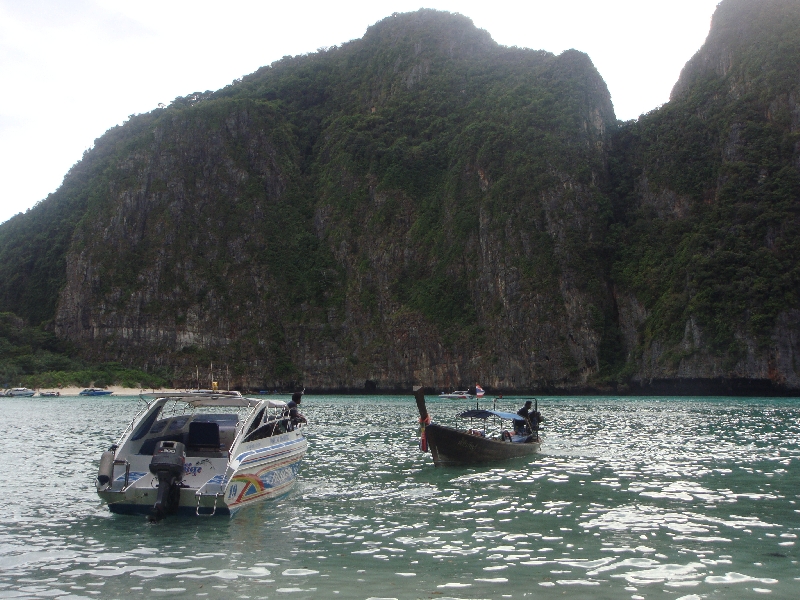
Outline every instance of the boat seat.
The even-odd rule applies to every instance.
[[[186,434],[178,434],[176,435],[156,437],[145,440],[138,452],[139,455],[152,455],[157,444],[162,441],[180,442],[186,444]]]
[[[215,422],[192,421],[189,425],[189,431],[186,445],[188,451],[215,452],[219,452],[221,445],[219,424]]]

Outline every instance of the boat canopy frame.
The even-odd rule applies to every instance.
[[[260,408],[285,409],[287,402],[280,400],[248,398],[243,396],[234,396],[222,394],[203,394],[182,392],[140,393],[139,398],[146,406],[135,415],[120,435],[115,446],[120,448],[128,438],[134,436],[134,430],[141,426],[149,414],[154,412],[158,415],[154,419],[194,414],[198,408],[234,408],[243,409],[238,415],[236,439],[240,434],[243,426]],[[167,406],[172,400],[172,407]]]
[[[516,433],[520,423],[523,424],[530,434],[538,440],[538,435],[539,427],[532,424],[530,420],[515,413],[493,409],[482,409],[476,404],[476,408],[468,410],[458,414],[457,417],[470,420],[477,419],[483,421],[483,436],[489,435],[489,419],[493,419],[492,428],[500,431],[501,439],[505,434],[502,422],[505,420],[514,423],[513,428]],[[531,400],[535,402],[535,410],[538,410],[538,399],[534,397],[525,397],[521,398],[513,398],[514,402],[525,401]],[[492,405],[496,407],[497,402],[497,398],[495,398]]]
[[[267,403],[269,408],[281,408],[286,406],[286,402],[281,400],[263,399],[251,398],[244,396],[235,396],[224,394],[199,394],[195,392],[188,393],[182,392],[170,392],[166,393],[143,393],[138,396],[149,406],[153,401],[163,398],[180,402],[196,407],[227,407],[254,408],[263,403]]]

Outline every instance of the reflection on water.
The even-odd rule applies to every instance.
[[[143,518],[113,515],[97,500],[92,484],[99,456],[139,409],[136,398],[4,399],[0,420],[4,474],[0,489],[7,506],[0,519],[0,598],[183,597],[214,598],[553,598],[752,598],[755,594],[791,599],[800,581],[797,540],[800,529],[800,406],[796,400],[726,399],[544,399],[539,406],[548,418],[542,455],[480,468],[433,468],[429,455],[419,453],[416,442],[416,409],[412,398],[346,398],[310,396],[304,402],[310,447],[294,491],[282,500],[242,510],[233,518],[181,518],[148,525]],[[434,400],[428,407],[434,419],[446,421],[462,404]]]

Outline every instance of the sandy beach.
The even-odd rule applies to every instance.
[[[149,389],[129,388],[118,386],[109,386],[106,388],[102,388],[113,392],[113,395],[120,396],[136,396],[141,393],[164,392],[179,392],[185,390],[169,389]],[[66,387],[64,388],[44,388],[36,390],[37,395],[42,392],[59,392],[60,396],[78,396],[81,391],[87,388],[81,387]]]
[[[137,396],[143,393],[178,393],[188,391],[184,388],[179,389],[171,388],[149,388],[145,389],[135,388],[130,388],[119,386],[109,386],[101,389],[112,391],[114,396]],[[79,396],[80,392],[88,388],[76,387],[50,388],[35,388],[37,398],[41,393],[58,392],[60,397]],[[244,395],[254,396],[258,396],[259,394],[253,392]],[[0,389],[0,397],[5,393],[6,389]],[[288,392],[284,395],[290,395]]]

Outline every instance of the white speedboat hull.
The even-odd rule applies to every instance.
[[[13,388],[6,391],[4,395],[8,397],[33,397],[35,394],[35,390],[30,389],[26,388]]]
[[[291,432],[274,438],[274,443],[256,450],[246,450],[232,460],[230,468],[226,459],[194,457],[187,457],[180,496],[179,514],[218,515],[231,515],[242,507],[282,496],[289,492],[295,481],[300,464],[307,448],[307,442],[299,432]],[[151,456],[142,456],[139,464],[131,463],[127,487],[125,468],[121,465],[117,467],[113,484],[109,489],[98,491],[99,496],[107,502],[112,512],[126,514],[149,514],[155,501],[158,485],[158,478],[147,470]]]
[[[260,408],[271,401],[258,401],[252,412],[230,434],[235,440],[226,451],[193,451],[188,445],[180,483],[179,500],[170,513],[204,516],[233,514],[243,507],[282,496],[289,492],[295,481],[301,461],[307,449],[307,442],[300,428],[279,432],[273,426],[279,421],[267,421],[274,428],[269,433],[251,440],[241,432],[259,428],[252,423],[265,412]],[[159,478],[151,469],[154,437],[168,432],[175,418],[154,421],[159,414],[153,410],[145,412],[131,425],[118,450],[113,450],[113,466],[105,473],[111,476],[106,484],[97,484],[98,494],[108,505],[111,512],[125,514],[151,514],[159,493]],[[186,420],[180,422],[180,428],[185,430]],[[149,421],[148,415],[155,412]]]

